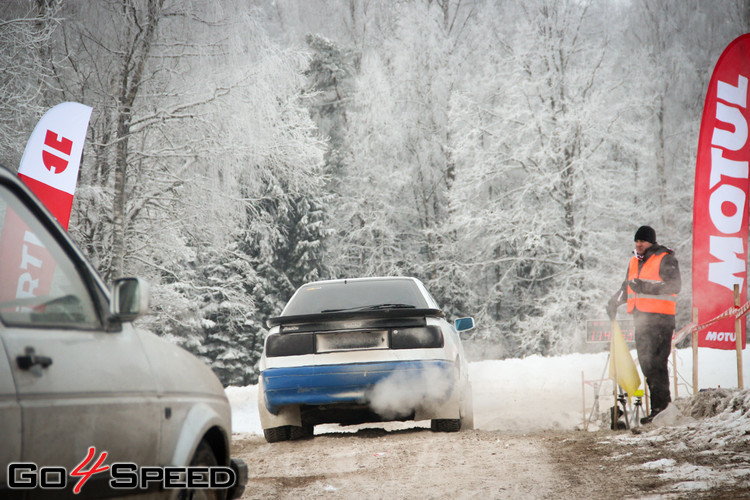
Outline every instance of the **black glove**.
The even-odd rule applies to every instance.
[[[645,284],[642,279],[635,278],[637,279],[630,280],[628,283],[629,287],[636,293],[643,293],[643,289]]]
[[[617,311],[618,305],[617,300],[613,297],[608,303],[606,308],[607,314],[610,320],[611,320],[615,319]]]

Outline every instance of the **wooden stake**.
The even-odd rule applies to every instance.
[[[614,406],[612,412],[612,430],[618,430],[618,424],[617,426],[618,418],[617,412],[618,410],[618,387],[619,389],[618,381],[616,359],[612,348],[613,340],[611,340],[610,349],[610,362],[613,369],[614,374],[613,384],[614,388],[613,392],[614,398]],[[614,328],[611,330],[614,331]]]
[[[582,370],[581,374],[582,382],[582,398],[583,420],[583,430],[586,431],[587,429],[586,413],[585,394],[585,382],[584,373]]]
[[[742,330],[741,323],[744,319],[744,317],[736,317],[735,320],[736,353],[737,357],[737,366],[738,388],[743,391],[743,381],[742,350]],[[736,308],[740,308],[740,299],[739,284],[734,284],[734,304]]]
[[[693,395],[697,394],[699,390],[698,379],[698,330],[693,330],[691,334],[692,340],[693,368]],[[698,323],[698,308],[693,308],[692,313],[693,322],[696,326]]]
[[[678,378],[676,358],[676,350],[673,344],[672,349],[672,353],[673,377],[674,395],[674,399],[678,399]]]

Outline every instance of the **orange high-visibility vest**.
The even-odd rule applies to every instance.
[[[631,313],[635,310],[643,312],[666,314],[675,315],[676,311],[676,294],[664,295],[650,295],[641,293],[637,294],[628,286],[627,289],[627,312]],[[659,273],[661,261],[668,252],[662,252],[655,255],[651,255],[643,264],[639,271],[639,260],[635,256],[631,258],[629,265],[628,277],[628,281],[638,278],[645,281],[653,283],[662,283],[663,281]]]

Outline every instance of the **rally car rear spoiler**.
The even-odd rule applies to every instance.
[[[381,326],[387,326],[388,320],[397,319],[433,317],[445,317],[444,311],[437,309],[428,308],[420,309],[413,309],[396,308],[392,309],[382,309],[362,311],[345,311],[325,313],[273,317],[268,319],[266,323],[269,328],[276,326],[282,326],[282,331],[293,332],[304,331],[303,325],[314,323],[316,328],[319,328],[321,323],[336,322],[344,320],[381,320],[385,323]]]

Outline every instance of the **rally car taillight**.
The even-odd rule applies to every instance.
[[[443,347],[444,343],[444,339],[441,329],[437,326],[430,325],[425,327],[413,328],[395,329],[391,330],[390,341],[390,348],[395,349],[435,348]]]

